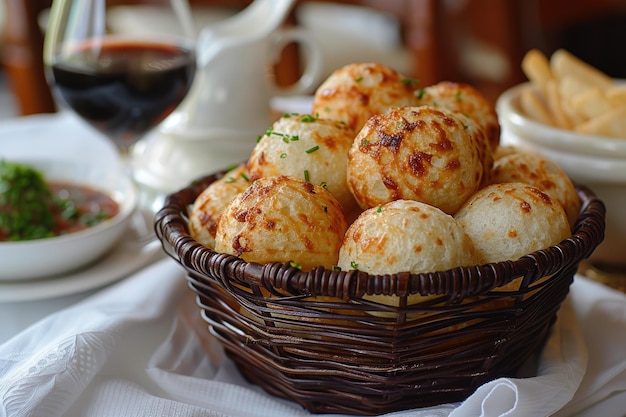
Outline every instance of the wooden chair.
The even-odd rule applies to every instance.
[[[50,6],[51,0],[4,0],[7,17],[5,24],[4,44],[2,52],[2,68],[6,73],[10,85],[16,98],[20,114],[25,115],[39,113],[50,113],[56,110],[55,104],[44,76],[42,51],[43,47],[43,37],[39,27],[38,18],[42,10]]]

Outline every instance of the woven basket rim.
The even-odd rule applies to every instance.
[[[243,283],[278,288],[297,296],[329,296],[349,299],[378,294],[403,296],[418,294],[423,296],[446,295],[454,301],[481,294],[507,284],[520,277],[524,278],[523,286],[529,285],[539,278],[554,274],[567,265],[577,264],[591,254],[604,238],[606,208],[604,204],[589,187],[576,183],[576,190],[581,203],[580,214],[573,227],[573,234],[556,245],[529,253],[518,259],[465,267],[458,267],[443,271],[413,274],[406,272],[382,275],[372,275],[359,270],[339,271],[320,267],[307,271],[302,271],[288,263],[277,262],[266,264],[247,262],[236,256],[217,252],[199,243],[191,237],[187,226],[189,210],[195,199],[209,184],[223,176],[227,171],[220,171],[196,179],[187,186],[167,196],[163,206],[155,215],[155,231],[166,253],[181,264],[189,272],[217,276],[224,273],[229,274]]]

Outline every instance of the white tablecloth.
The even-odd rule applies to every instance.
[[[272,397],[243,379],[231,361],[225,357],[218,343],[213,341],[210,356],[204,352],[196,335],[181,314],[181,303],[194,302],[180,266],[170,259],[164,259],[120,282],[93,294],[81,301],[44,318],[0,345],[0,416],[151,416],[230,416],[235,417],[256,416],[279,417],[304,416],[310,414],[296,404]],[[448,416],[623,416],[626,406],[626,296],[578,276],[539,361],[539,376],[525,379],[504,378],[488,383],[463,403],[392,413],[395,417]]]

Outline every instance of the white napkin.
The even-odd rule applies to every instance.
[[[190,298],[180,266],[166,258],[131,277],[37,323],[0,346],[0,416],[134,416],[290,417],[311,415],[295,403],[270,396],[258,387],[246,382],[215,340],[211,341],[210,354],[204,352],[198,339],[177,311],[179,304]],[[550,338],[539,359],[539,375],[531,378],[502,378],[484,385],[462,403],[391,413],[393,417],[476,416],[546,416],[554,414],[562,417],[604,406],[602,416],[623,415],[623,402],[606,409],[617,396],[626,390],[626,296],[577,276],[568,300],[564,303]]]

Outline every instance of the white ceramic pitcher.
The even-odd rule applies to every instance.
[[[199,36],[197,49],[198,71],[188,96],[177,110],[153,133],[139,143],[134,152],[135,167],[138,183],[170,191],[203,174],[217,170],[247,158],[257,138],[271,123],[270,100],[274,96],[310,93],[320,79],[322,68],[321,50],[301,28],[283,29],[281,25],[294,4],[294,0],[255,0],[245,9],[233,16],[202,29]],[[303,53],[303,74],[295,84],[284,89],[276,85],[271,73],[272,65],[277,62],[284,47],[293,42],[299,45]]]
[[[202,30],[198,42],[198,68],[197,80],[185,105],[181,109],[187,114],[186,126],[195,129],[212,129],[218,127],[257,128],[266,125],[269,112],[269,104],[272,96],[307,92],[312,87],[320,73],[321,61],[318,50],[309,37],[300,29],[285,30],[279,28],[294,2],[293,0],[255,0],[250,6],[231,18]],[[268,68],[279,59],[279,55],[283,48],[293,41],[303,47],[305,62],[304,74],[295,84],[287,89],[278,88],[269,74]]]

